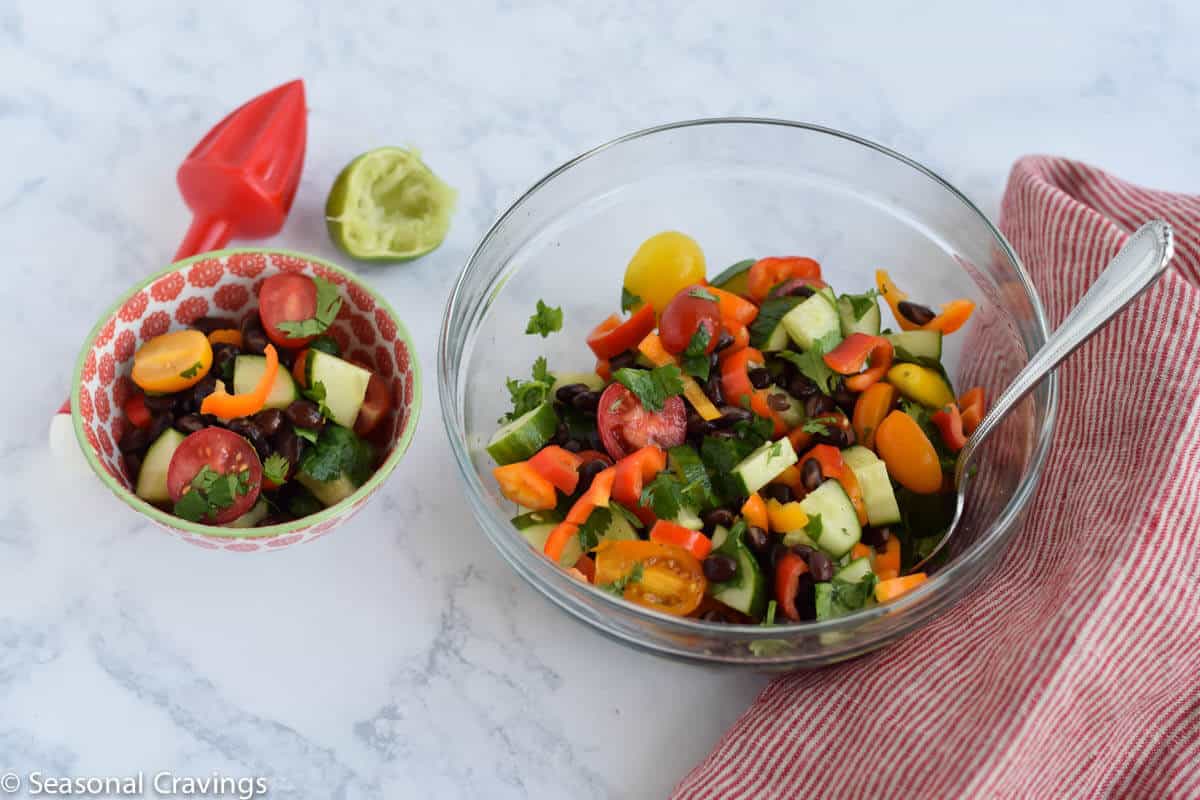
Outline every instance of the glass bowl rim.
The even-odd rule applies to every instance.
[[[999,229],[962,191],[924,164],[877,142],[827,126],[777,118],[734,116],[690,119],[648,127],[615,138],[594,147],[552,169],[524,192],[501,214],[482,237],[455,282],[444,312],[438,347],[438,387],[443,424],[478,520],[495,548],[514,570],[556,605],[605,634],[642,649],[662,655],[720,662],[729,659],[704,653],[692,653],[641,640],[624,631],[598,626],[560,595],[574,578],[527,547],[514,558],[493,537],[513,531],[508,520],[499,518],[478,477],[466,447],[460,445],[456,433],[458,426],[452,407],[456,392],[455,362],[451,357],[451,323],[463,303],[469,280],[480,267],[480,256],[509,219],[517,214],[533,195],[583,162],[635,140],[685,128],[732,125],[778,126],[831,136],[888,156],[932,180],[971,211],[985,227],[1015,270],[1033,311],[1036,345],[1043,346],[1050,330],[1040,296],[1019,256]],[[756,641],[778,639],[797,634],[844,633],[881,618],[893,616],[905,623],[902,633],[925,621],[924,617],[910,618],[905,612],[957,585],[957,579],[1001,546],[1014,533],[1018,518],[1036,491],[1051,447],[1058,406],[1058,373],[1052,372],[1041,384],[1045,392],[1045,418],[1037,431],[1028,469],[1022,475],[1012,497],[968,551],[931,576],[926,583],[897,600],[829,620],[774,625],[716,623],[664,614],[598,591],[589,596],[616,617],[627,613],[670,634]],[[776,657],[758,656],[739,659],[738,663],[767,665],[795,661],[793,653]],[[503,269],[491,278],[482,296],[494,296],[504,284]],[[946,609],[934,609],[933,617]]]

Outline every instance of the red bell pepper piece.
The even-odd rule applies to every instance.
[[[676,546],[687,550],[699,560],[703,560],[712,551],[712,541],[701,532],[690,529],[666,520],[659,520],[650,531],[649,540]]]
[[[144,395],[140,392],[136,392],[130,396],[124,405],[123,410],[130,423],[139,428],[145,428],[149,427],[152,421],[152,416],[145,403]]]
[[[595,583],[595,562],[593,558],[585,554],[577,560],[574,568],[580,572],[589,583]]]
[[[557,564],[561,559],[567,543],[578,533],[579,525],[568,521],[560,522],[552,531],[545,542],[543,552],[550,560]]]
[[[565,494],[570,495],[575,491],[579,480],[578,470],[584,461],[580,456],[556,445],[548,445],[533,456],[528,462],[531,468]]]
[[[749,331],[746,325],[728,318],[723,318],[722,324],[725,329],[733,339],[733,342],[722,351],[728,353],[733,353],[749,347],[750,337]]]
[[[654,330],[656,319],[654,309],[649,303],[641,307],[628,319],[622,322],[618,315],[612,315],[597,326],[587,338],[588,345],[599,359],[610,359],[637,346],[647,334]]]
[[[808,257],[770,257],[761,259],[751,266],[747,278],[747,290],[752,300],[760,303],[766,298],[773,287],[791,278],[821,278],[821,270],[818,262]]]
[[[983,387],[977,386],[969,390],[958,398],[962,418],[963,428],[966,435],[971,435],[982,421],[986,408],[985,394]]]
[[[758,493],[753,493],[747,499],[741,509],[741,512],[745,520],[748,525],[758,527],[765,531],[769,531],[769,519],[765,502]]]
[[[744,326],[750,324],[757,317],[759,310],[757,305],[736,294],[710,286],[705,290],[717,297],[721,319],[739,323]]]
[[[640,449],[618,461],[615,466],[615,477],[612,490],[612,497],[622,504],[634,510],[638,508],[643,487],[645,482],[653,479],[655,475],[666,467],[667,453],[657,446],[650,445]]]
[[[931,415],[931,421],[938,429],[945,445],[953,452],[959,452],[965,445],[967,440],[963,428],[963,420],[957,404],[952,403]]]
[[[606,383],[612,381],[612,372],[610,363],[608,359],[598,359],[594,371]]]
[[[845,338],[840,344],[823,357],[825,364],[834,371],[845,376],[844,382],[847,389],[856,392],[863,391],[884,377],[891,365],[894,355],[894,348],[890,341],[880,336],[873,336],[861,333],[853,333]],[[859,372],[869,359],[870,367],[865,371]]]
[[[775,596],[779,608],[788,619],[794,621],[800,621],[800,615],[795,603],[800,577],[808,571],[808,566],[804,559],[796,553],[789,551],[779,559],[776,566],[775,585]]]
[[[615,478],[615,467],[609,467],[596,475],[588,489],[575,503],[569,511],[567,515],[566,521],[578,525],[583,524],[591,513],[596,507],[608,507]]]
[[[734,352],[724,351],[720,357],[721,380],[723,393],[727,403],[734,405],[742,405],[754,396],[755,390],[748,376],[751,362],[758,365],[765,363],[761,352],[750,346]]]

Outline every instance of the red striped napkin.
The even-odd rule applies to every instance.
[[[1050,462],[1026,523],[996,571],[969,597],[931,625],[880,652],[840,666],[788,675],[771,683],[711,754],[676,787],[675,798],[942,797],[1200,797],[1200,397],[1200,198],[1141,189],[1074,161],[1028,156],[1015,165],[1004,197],[1001,226],[1029,269],[1054,326],[1066,315],[1132,231],[1148,218],[1161,217],[1176,227],[1176,256],[1169,274],[1061,367],[1060,415]]]

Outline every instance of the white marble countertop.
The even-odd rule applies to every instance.
[[[1067,153],[1162,189],[1200,186],[1198,12],[1195,3],[1096,3],[954,3],[909,4],[876,13],[824,3],[819,11],[784,15],[781,4],[742,3],[642,11],[644,3],[374,2],[356,3],[206,2],[181,12],[177,3],[59,3],[9,1],[0,10],[0,140],[5,364],[14,384],[0,399],[0,770],[83,776],[158,772],[266,777],[277,798],[524,797],[661,797],[711,747],[765,682],[761,677],[678,665],[629,651],[572,621],[519,581],[488,545],[465,508],[444,438],[433,375],[437,328],[452,280],[490,221],[532,181],[571,155],[626,131],[681,118],[735,114],[796,118],[840,127],[896,147],[938,170],[994,214],[1011,161],[1027,152]],[[338,259],[321,222],[325,194],[340,166],[362,150],[385,144],[415,145],[459,193],[459,210],[445,246],[411,265],[361,269],[408,320],[425,370],[425,408],[411,452],[373,503],[334,537],[263,557],[210,553],[181,545],[141,520],[92,480],[61,473],[45,449],[45,422],[64,394],[80,340],[113,297],[169,259],[188,222],[172,173],[193,142],[226,111],[258,92],[297,76],[306,79],[310,112],[306,170],[290,221],[273,243]]]

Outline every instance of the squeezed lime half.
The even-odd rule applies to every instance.
[[[352,160],[339,174],[329,194],[325,211],[330,238],[345,252],[356,259],[376,261],[405,261],[425,254],[440,246],[448,231],[455,201],[455,191],[436,176],[423,162],[416,151],[397,147],[382,147],[367,152]]]

